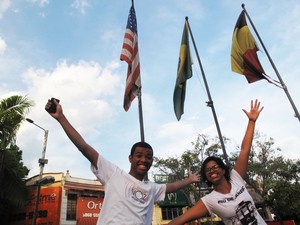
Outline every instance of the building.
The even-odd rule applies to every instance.
[[[66,174],[62,173],[43,173],[43,179],[50,177],[53,179],[51,183],[45,186],[41,186],[40,195],[36,219],[36,225],[91,225],[96,224],[105,195],[103,185],[97,180],[72,177],[68,170]],[[160,225],[167,224],[169,221],[185,212],[189,204],[186,196],[180,191],[166,194],[164,201],[154,206],[152,225]],[[34,218],[34,212],[36,200],[37,186],[35,185],[39,179],[38,175],[27,180],[26,184],[32,189],[32,193],[31,198],[27,206],[17,212],[13,212],[11,216],[9,225],[31,225]],[[208,217],[200,220],[199,222],[203,223],[208,221],[219,222],[222,220],[215,215],[209,215]],[[166,176],[155,176],[155,182],[160,183],[165,183],[162,179]],[[262,200],[259,196],[255,196],[254,200],[260,205],[262,204]],[[208,193],[209,191],[206,187],[201,187],[202,194]],[[253,189],[248,191],[253,193]]]
[[[79,225],[96,224],[104,197],[104,187],[99,181],[95,180],[71,177],[68,170],[65,175],[62,173],[44,173],[43,178],[49,176],[54,177],[55,182],[47,186],[41,186],[39,203],[38,208],[38,215],[36,220],[36,224],[43,225]],[[27,180],[27,184],[31,186],[32,192],[31,200],[25,208],[12,214],[10,221],[10,225],[31,225],[33,218],[36,199],[37,187],[33,185],[40,177],[37,175]]]

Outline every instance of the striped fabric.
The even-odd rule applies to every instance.
[[[126,83],[124,98],[124,102],[123,107],[127,112],[132,102],[137,95],[140,90],[141,86],[140,73],[140,65],[138,49],[137,23],[135,11],[133,6],[131,6],[128,19],[121,53],[120,60],[124,61],[128,63],[128,67]]]

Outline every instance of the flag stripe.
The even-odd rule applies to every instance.
[[[138,46],[137,25],[135,11],[132,5],[129,13],[126,30],[125,31],[124,39],[121,53],[120,60],[127,62],[128,66],[127,74],[126,83],[123,106],[126,112],[130,107],[131,103],[137,95],[140,88],[141,88],[140,71],[140,64],[138,50]]]
[[[248,82],[251,83],[262,79],[266,79],[264,71],[259,61],[257,54],[258,48],[252,35],[247,25],[244,11],[242,11],[237,21],[234,32],[232,40],[231,57],[231,63],[232,71],[240,74],[244,74]]]

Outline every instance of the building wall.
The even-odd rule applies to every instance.
[[[162,216],[161,209],[156,203],[154,206],[152,221],[152,225],[160,225],[162,221]]]
[[[65,176],[63,173],[51,173],[43,174],[43,177],[52,176],[56,179],[54,183],[41,189],[41,194],[46,193],[46,189],[53,190],[59,189],[60,191],[54,193],[58,193],[56,197],[60,201],[58,205],[59,209],[56,211],[57,215],[50,217],[41,219],[39,221],[44,221],[48,220],[48,222],[54,221],[54,217],[58,218],[58,222],[50,223],[53,225],[75,225],[96,224],[96,216],[101,209],[101,205],[104,195],[104,188],[100,181],[73,177],[70,176],[69,172],[68,170]],[[183,205],[183,201],[178,195],[176,198],[176,192],[171,195],[166,195],[164,205],[155,204],[153,211],[152,225],[162,225],[167,224],[171,220],[163,220],[162,206],[169,211],[169,207],[178,207],[177,204]],[[33,192],[33,196],[32,200],[27,207],[25,207],[21,213],[25,213],[27,215],[25,221],[15,221],[9,224],[11,225],[32,225],[32,219],[27,216],[32,212],[36,197],[34,194],[36,191],[36,187],[32,185]],[[76,220],[67,220],[68,194],[74,194],[77,196],[76,215]],[[213,215],[212,217],[206,218],[199,221],[201,223],[209,221],[220,221],[220,218]],[[93,201],[98,208],[96,209],[92,209],[83,205]],[[34,176],[28,180],[28,184],[33,184],[38,178],[38,176]],[[184,213],[187,209],[186,207],[182,206],[182,212]],[[40,202],[39,210],[43,208],[42,202]],[[46,206],[51,208],[50,202],[46,202],[50,204]]]
[[[62,196],[61,200],[62,199],[60,215],[60,225],[76,225],[76,221],[74,221],[66,220],[67,216],[67,197],[65,189],[64,188],[62,192]]]

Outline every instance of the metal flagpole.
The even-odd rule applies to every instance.
[[[145,141],[144,134],[143,116],[142,107],[141,92],[141,88],[139,88],[137,93],[138,97],[138,102],[139,116],[140,130],[141,142],[144,142]],[[147,181],[149,180],[148,176],[148,172],[147,172],[144,177],[144,180]]]
[[[143,142],[145,141],[144,134],[144,130],[143,117],[142,106],[141,91],[141,87],[139,87],[137,91],[138,101],[139,118],[140,129],[140,133],[141,141]],[[134,6],[134,0],[131,0],[132,6],[133,8]]]
[[[138,104],[139,116],[140,130],[141,142],[144,142],[145,141],[144,134],[143,116],[142,107],[141,90],[141,88],[139,88],[137,93],[138,97]],[[147,181],[149,180],[148,176],[148,172],[147,172],[144,177],[144,180]]]
[[[286,94],[293,108],[295,113],[295,117],[297,117],[300,122],[300,115],[289,93],[287,87],[283,81],[276,67],[267,50],[254,25],[250,17],[245,8],[245,4],[242,4],[242,7],[253,28],[267,56],[278,78],[282,86],[282,87]]]
[[[138,102],[139,117],[140,131],[141,142],[144,142],[145,141],[144,132],[143,114],[142,107],[141,90],[141,87],[137,90]],[[146,173],[144,177],[144,180],[149,180],[148,177],[148,173]],[[132,6],[133,8],[134,6],[134,0],[131,0]]]
[[[229,165],[228,157],[226,151],[223,138],[221,132],[217,118],[215,110],[212,99],[210,93],[205,75],[200,59],[198,52],[190,26],[188,21],[188,17],[185,17],[186,21],[191,37],[196,54],[201,71],[202,75],[205,85],[207,93],[209,100],[210,101],[206,102],[208,107],[211,107],[217,130],[221,145],[223,152],[223,154],[226,164]]]
[[[143,116],[142,107],[141,91],[141,88],[139,88],[138,91],[137,96],[138,94],[138,104],[139,114],[140,130],[141,141],[143,142],[145,141],[144,134]]]
[[[140,86],[137,90],[138,103],[139,119],[140,129],[140,133],[141,141],[143,142],[145,141],[144,134],[143,116],[142,107],[141,90],[141,88]],[[131,0],[132,7],[134,8],[134,0]],[[140,74],[139,75],[140,77]]]

